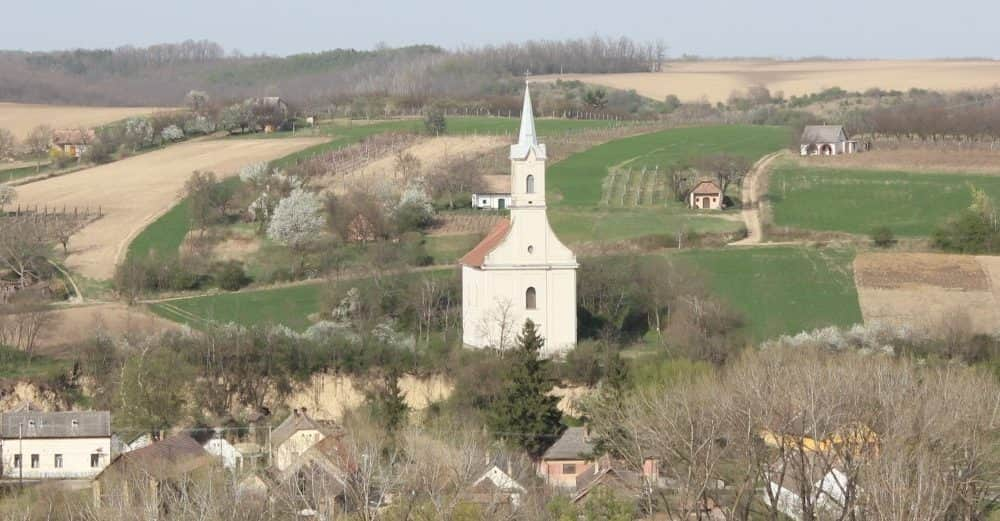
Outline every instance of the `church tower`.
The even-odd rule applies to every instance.
[[[511,171],[511,193],[510,218],[499,222],[480,243],[461,259],[463,290],[463,342],[470,347],[509,348],[526,320],[530,319],[538,326],[545,341],[544,353],[551,356],[561,354],[573,348],[576,343],[576,270],[578,266],[574,253],[559,241],[549,225],[546,210],[546,147],[538,142],[529,90],[526,86],[518,140],[510,149]]]

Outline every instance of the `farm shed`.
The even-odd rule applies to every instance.
[[[858,151],[857,141],[850,140],[843,126],[839,125],[811,125],[804,128],[800,141],[800,152],[801,156],[816,155],[828,155],[851,154]]]
[[[51,144],[52,148],[70,157],[79,158],[85,153],[89,144],[93,143],[96,139],[96,135],[94,131],[90,129],[62,129],[53,131]]]
[[[483,185],[481,190],[472,194],[472,208],[483,209],[502,210],[510,207],[511,198],[510,175],[487,175],[483,177]]]
[[[709,180],[702,180],[692,189],[688,196],[688,203],[691,208],[698,209],[706,209],[721,210],[723,207],[723,195],[721,189],[715,181]]]

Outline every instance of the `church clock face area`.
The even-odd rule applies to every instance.
[[[545,197],[545,168],[547,157],[545,145],[538,142],[531,103],[530,90],[526,85],[518,139],[510,148],[511,175],[511,194],[510,217],[499,222],[482,241],[461,259],[463,292],[468,298],[463,299],[463,343],[470,348],[507,348],[506,342],[513,338],[509,331],[518,331],[529,318],[535,323],[545,341],[544,353],[550,356],[562,354],[576,346],[576,271],[578,267],[575,254],[558,239],[548,222]]]

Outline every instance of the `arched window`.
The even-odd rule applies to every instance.
[[[526,309],[536,309],[536,291],[534,287],[529,287],[526,291],[525,295]]]
[[[535,189],[534,188],[534,179],[533,175],[528,175],[526,179],[526,193],[534,193]]]

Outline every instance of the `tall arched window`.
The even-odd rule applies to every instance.
[[[534,193],[535,189],[534,188],[534,179],[533,175],[528,175],[526,179],[526,193]]]
[[[526,291],[525,295],[526,309],[536,309],[536,291],[534,287],[529,287]]]

